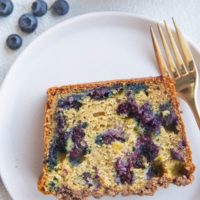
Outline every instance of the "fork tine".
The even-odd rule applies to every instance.
[[[184,63],[182,58],[180,54],[177,46],[174,39],[171,31],[166,22],[167,21],[164,21],[165,27],[166,29],[171,43],[174,53],[175,56],[178,64],[178,69],[181,75],[182,74],[187,74],[187,71]]]
[[[157,24],[160,35],[162,42],[165,52],[169,66],[169,71],[171,74],[175,79],[179,77],[180,75],[177,69],[172,56],[168,45],[167,44],[166,40],[161,27],[159,24]]]
[[[159,45],[152,27],[150,27],[150,30],[153,44],[154,48],[154,50],[157,62],[162,76],[169,76],[169,74],[167,70],[167,66],[165,61],[162,55]]]
[[[194,62],[194,60],[190,49],[187,42],[186,41],[184,37],[176,23],[173,17],[172,20],[173,21],[176,32],[180,45],[181,48],[184,56],[185,58],[186,63],[189,71],[193,71],[194,67],[194,64],[191,62]]]

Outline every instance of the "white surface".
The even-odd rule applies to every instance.
[[[107,10],[122,11],[126,11],[131,13],[143,15],[154,18],[160,20],[167,19],[168,21],[171,16],[175,16],[183,32],[187,34],[193,41],[195,43],[200,46],[200,30],[199,28],[200,14],[199,10],[200,6],[200,0],[194,0],[190,1],[186,0],[170,0],[166,1],[160,0],[117,0],[69,0],[71,7],[70,13],[66,16],[62,17],[53,17],[50,11],[46,16],[39,19],[39,26],[35,33],[29,35],[25,35],[20,32],[16,26],[17,20],[21,14],[30,11],[30,5],[33,0],[14,0],[15,4],[15,9],[13,14],[7,18],[0,18],[0,82],[4,79],[5,75],[13,62],[23,49],[37,36],[42,32],[51,26],[67,18],[84,13],[95,11],[103,11]],[[13,52],[5,48],[5,40],[8,34],[12,33],[17,32],[23,35],[24,41],[23,48],[17,51]],[[0,182],[0,200],[10,200],[10,198],[3,186]],[[49,5],[55,0],[48,0]]]
[[[41,173],[43,150],[43,125],[44,105],[46,97],[45,93],[48,88],[55,85],[61,85],[75,83],[126,78],[150,76],[154,76],[158,74],[155,65],[155,61],[151,41],[149,34],[149,26],[154,23],[144,19],[136,18],[131,15],[125,14],[110,14],[105,14],[88,15],[65,22],[47,32],[33,42],[23,53],[15,63],[5,80],[2,86],[0,96],[0,128],[1,132],[0,151],[0,168],[1,174],[10,193],[15,200],[19,200],[54,199],[50,197],[46,197],[38,192],[36,186],[39,175]],[[200,179],[200,148],[199,144],[200,138],[200,134],[191,112],[183,102],[181,108],[184,114],[184,122],[191,121],[185,125],[188,132],[193,152],[194,163],[197,165],[196,178],[193,184],[189,186],[180,188],[172,186],[167,190],[160,189],[154,197],[134,197],[135,200],[156,200],[160,199],[165,200],[176,198],[178,200],[197,200],[199,195]],[[200,57],[200,53],[195,52],[195,58]],[[128,197],[125,199],[132,199],[132,197]]]

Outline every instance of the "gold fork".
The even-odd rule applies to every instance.
[[[169,76],[174,80],[176,89],[178,95],[187,102],[191,109],[193,113],[200,130],[200,111],[197,102],[197,91],[199,79],[198,71],[193,57],[189,47],[174,19],[173,20],[175,31],[179,42],[176,42],[171,30],[165,21],[164,22],[166,32],[168,36],[172,50],[170,48],[161,26],[157,23],[158,29],[165,53],[167,61],[166,63],[163,55],[158,43],[158,41],[155,35],[153,28],[151,26],[150,28],[154,49],[155,54],[162,77],[163,76]],[[179,51],[179,47],[181,49],[182,53],[184,57],[184,62],[180,51]]]

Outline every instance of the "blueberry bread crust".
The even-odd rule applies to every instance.
[[[43,171],[38,182],[38,188],[42,193],[56,195],[58,199],[65,200],[80,199],[87,199],[90,195],[98,198],[107,195],[114,196],[118,194],[127,195],[153,195],[159,186],[167,188],[170,183],[182,186],[192,183],[195,167],[192,161],[192,156],[179,110],[179,104],[176,98],[176,94],[173,81],[167,77],[151,77],[142,79],[118,80],[54,87],[49,89],[45,112],[44,135],[44,162]],[[102,128],[90,138],[87,130],[90,126],[87,119],[82,118],[73,123],[73,116],[80,118],[81,114],[84,110],[81,107],[90,103],[98,109],[98,105],[101,101],[107,105],[115,106],[114,110],[117,124]],[[98,157],[101,152],[107,154],[113,154],[109,159],[113,158],[113,162],[109,162],[106,158],[102,162],[103,157]],[[98,120],[102,120],[101,116],[103,112],[102,110],[93,114]],[[123,126],[118,126],[122,121],[128,128],[125,130]],[[104,163],[112,167],[105,168],[105,173],[103,168]],[[112,171],[107,181],[106,174]],[[61,134],[57,140],[55,134]],[[138,137],[133,137],[130,133],[134,134]],[[94,166],[88,167],[92,165],[94,159]],[[133,133],[130,130],[134,129]]]

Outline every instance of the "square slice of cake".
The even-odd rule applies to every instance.
[[[46,104],[46,108],[44,130],[44,140],[45,144],[43,172],[39,180],[38,185],[39,190],[44,193],[56,195],[58,199],[67,200],[78,200],[85,199],[90,196],[99,197],[106,195],[114,196],[118,194],[127,195],[137,194],[138,195],[153,195],[159,186],[167,187],[171,182],[179,186],[192,183],[193,177],[193,173],[195,168],[191,156],[191,151],[187,140],[183,122],[181,118],[174,85],[171,79],[164,77],[149,78],[132,80],[119,80],[50,88],[48,91],[48,99]]]

